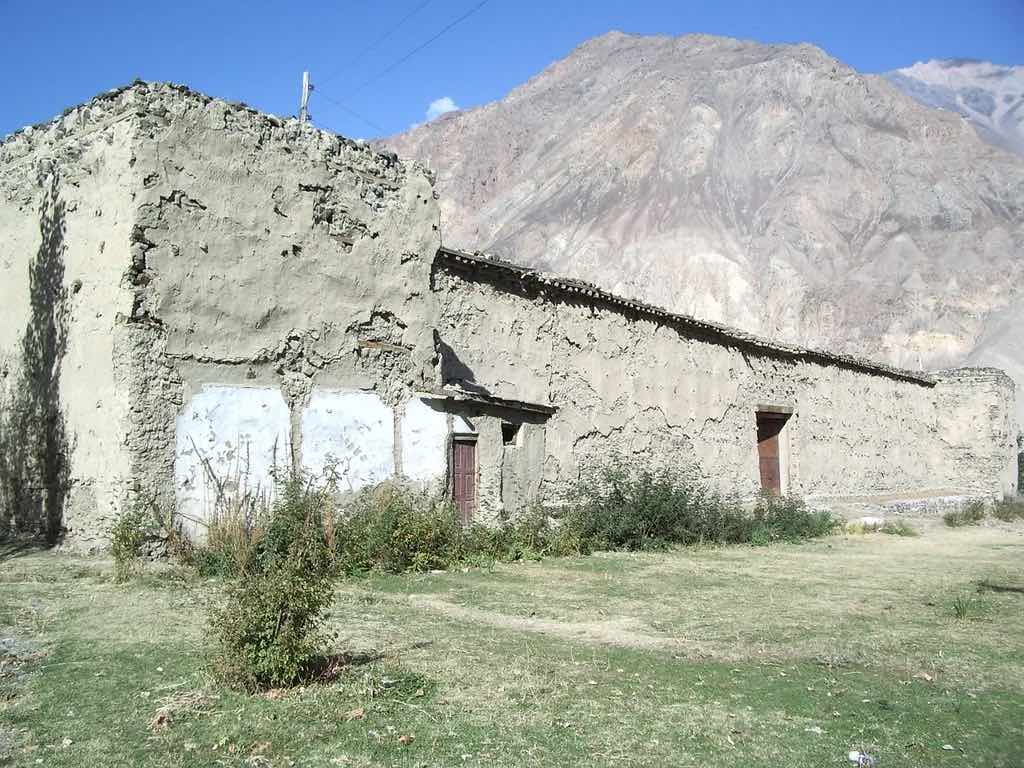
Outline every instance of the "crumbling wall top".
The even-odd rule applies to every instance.
[[[935,386],[935,379],[929,375],[851,356],[802,347],[766,339],[726,325],[678,313],[637,300],[613,294],[585,281],[548,274],[480,252],[469,253],[442,246],[438,253],[438,259],[471,274],[494,272],[543,288],[547,291],[609,307],[615,311],[642,316],[727,346],[737,347],[760,355],[798,360],[833,366],[910,382],[929,387]]]
[[[138,80],[130,84],[114,88],[98,95],[86,102],[63,111],[61,115],[48,121],[24,127],[0,139],[0,175],[32,157],[38,156],[38,150],[49,150],[55,157],[76,139],[126,119],[139,118],[144,128],[178,110],[175,105],[192,104],[219,104],[225,117],[224,128],[230,128],[233,123],[285,130],[286,138],[297,145],[327,155],[337,155],[344,152],[366,153],[378,165],[388,165],[398,169],[406,167],[425,174],[433,181],[433,175],[422,163],[401,161],[395,153],[374,148],[365,142],[355,140],[299,122],[295,117],[280,117],[262,112],[244,103],[211,97],[181,84]]]

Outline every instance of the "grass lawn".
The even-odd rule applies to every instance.
[[[17,766],[624,766],[842,766],[853,749],[867,749],[884,766],[1024,766],[1024,524],[951,530],[933,523],[917,539],[883,535],[837,536],[811,544],[688,550],[654,554],[608,554],[440,574],[368,577],[340,584],[331,621],[346,665],[333,681],[268,696],[248,696],[211,688],[202,673],[203,605],[216,595],[217,585],[168,568],[149,572],[130,585],[116,585],[109,562],[41,552],[7,553],[0,564],[0,754]]]

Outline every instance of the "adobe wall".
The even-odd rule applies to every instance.
[[[106,541],[105,533],[133,484],[123,438],[131,401],[128,368],[120,351],[131,337],[124,321],[132,309],[131,293],[124,280],[129,260],[128,243],[133,220],[130,95],[115,91],[69,111],[49,125],[21,130],[0,144],[0,522],[11,523],[16,516],[19,529],[44,529],[51,514],[88,548]]]
[[[150,329],[147,362],[170,373],[143,377],[137,382],[137,397],[153,405],[129,432],[138,480],[165,507],[174,506],[186,519],[207,517],[212,503],[211,472],[221,481],[243,480],[256,493],[271,493],[276,469],[299,466],[316,475],[337,471],[343,488],[357,488],[397,474],[443,476],[447,417],[410,397],[433,381],[435,296],[427,289],[431,262],[439,244],[438,213],[431,180],[424,170],[337,136],[172,86],[137,86],[141,117],[135,152],[138,187],[133,248],[137,285],[135,316]],[[433,445],[426,471],[421,443]]]
[[[279,473],[296,466],[353,490],[396,476],[436,489],[451,485],[450,448],[456,436],[475,438],[480,519],[506,518],[535,503],[555,503],[580,470],[616,453],[653,465],[693,463],[720,488],[753,497],[759,487],[755,411],[767,409],[791,414],[781,438],[784,490],[811,498],[999,493],[1009,483],[1012,383],[998,371],[946,371],[933,383],[778,352],[770,353],[537,282],[518,280],[501,270],[456,268],[440,255],[439,212],[427,171],[343,138],[171,85],[140,83],[101,96],[47,126],[20,132],[0,145],[0,515],[11,517],[13,496],[31,497],[33,514],[63,513],[69,542],[86,549],[104,545],[117,512],[137,503],[202,524],[216,506],[217,490],[269,496]],[[438,391],[442,384],[457,384],[466,392]]]
[[[431,262],[440,244],[432,181],[424,170],[340,137],[170,85],[139,82],[93,100],[49,125],[16,134],[0,145],[0,376],[5,399],[0,440],[17,443],[20,424],[5,428],[23,378],[19,371],[25,327],[58,316],[60,373],[52,410],[66,419],[71,492],[64,519],[69,544],[86,548],[104,545],[116,513],[133,503],[199,520],[210,513],[215,482],[238,480],[253,494],[271,493],[276,470],[298,465],[316,473],[336,469],[353,488],[401,473],[425,483],[443,483],[450,416],[412,395],[434,383],[433,321],[437,299],[428,289]],[[29,281],[41,247],[40,218],[52,221],[55,203],[43,199],[53,177],[65,232],[59,242],[49,237],[44,273],[55,275],[47,310],[32,310]],[[20,467],[28,475],[40,475],[39,467]],[[57,175],[36,175],[52,165]]]
[[[543,281],[519,280],[502,270],[458,265],[439,258],[431,283],[443,299],[439,335],[457,362],[446,374],[494,395],[552,405],[558,409],[547,423],[541,497],[550,502],[585,467],[614,454],[651,466],[693,464],[718,487],[750,497],[760,490],[755,412],[762,409],[792,412],[782,436],[784,490],[809,498],[884,497],[888,495],[933,496],[965,491],[996,495],[1013,454],[1007,438],[1013,398],[1005,376],[993,377],[981,388],[975,375],[952,375],[937,387],[914,380],[755,351],[678,329],[670,323],[544,287]],[[487,486],[492,467],[481,466],[481,484]],[[491,493],[491,506],[502,506]]]
[[[937,372],[935,395],[938,424],[938,438],[942,446],[951,483],[968,493],[994,497],[1016,493],[1018,478],[1016,457],[1018,428],[1015,419],[1015,382],[1005,372],[994,368],[963,368]]]

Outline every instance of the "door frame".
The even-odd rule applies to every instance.
[[[449,460],[449,491],[448,495],[457,508],[464,523],[470,523],[479,509],[479,458],[478,435],[474,433],[452,433],[450,437]],[[472,449],[473,464],[471,476],[473,485],[472,508],[468,510],[459,505],[455,492],[456,478],[456,448],[458,444],[471,445]]]
[[[757,476],[758,484],[762,492],[769,490],[764,487],[761,471],[760,427],[763,422],[770,421],[782,422],[775,435],[777,448],[777,457],[779,484],[779,495],[786,495],[790,489],[790,456],[789,435],[794,409],[788,406],[766,405],[756,405],[755,410],[755,418],[754,422],[755,436],[754,453],[756,458]]]

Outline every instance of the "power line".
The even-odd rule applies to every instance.
[[[481,0],[477,4],[445,26],[439,31],[370,78],[351,90],[353,94],[363,90],[390,73],[455,27],[473,15],[491,0]],[[328,95],[318,88],[315,92],[347,113],[373,128],[383,135],[387,130],[360,114],[340,101]],[[402,19],[403,22],[409,17],[426,5],[427,0]]]
[[[359,113],[340,101],[319,90],[315,90],[314,93],[319,96],[324,98],[353,117],[357,119],[377,131],[381,136],[388,132],[377,123]]]
[[[388,74],[402,64],[427,47],[446,33],[481,9],[491,0],[483,0],[468,11],[451,22],[430,38],[404,55],[396,61],[356,87],[352,92],[359,92]]]
[[[351,60],[333,73],[323,78],[319,79],[320,85],[328,82],[347,70],[353,67],[368,53],[390,37],[409,20],[432,2],[434,0],[425,0],[416,6],[385,32],[364,48]]]

